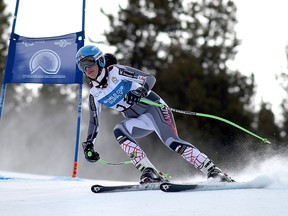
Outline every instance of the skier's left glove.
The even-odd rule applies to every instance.
[[[99,154],[96,152],[95,152],[93,147],[94,147],[93,143],[90,141],[87,141],[85,142],[82,143],[83,150],[84,148],[84,153],[86,160],[92,163],[93,163],[97,162],[100,158]]]
[[[144,87],[140,87],[135,90],[132,90],[128,92],[125,96],[124,101],[129,104],[132,104],[140,102],[141,98],[146,97],[148,92]]]

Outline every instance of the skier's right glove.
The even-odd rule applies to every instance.
[[[97,162],[100,158],[99,154],[96,152],[95,152],[93,147],[94,147],[93,143],[90,141],[87,141],[85,142],[82,143],[83,150],[84,148],[84,153],[86,160],[92,163],[93,163]]]
[[[140,101],[142,97],[146,97],[147,96],[147,92],[149,92],[143,87],[139,87],[135,90],[132,90],[127,93],[124,98],[124,101],[129,104],[132,105],[136,103],[140,102]]]

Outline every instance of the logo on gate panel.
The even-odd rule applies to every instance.
[[[41,71],[47,74],[57,74],[61,66],[61,62],[60,58],[57,53],[51,50],[47,49],[43,49],[35,53],[30,60],[29,65],[31,73],[32,74],[40,70]]]
[[[54,43],[55,45],[59,45],[60,47],[64,48],[68,45],[71,45],[72,43],[66,40],[61,40],[59,41]]]

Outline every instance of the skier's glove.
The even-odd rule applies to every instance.
[[[92,142],[90,141],[85,141],[87,142],[83,142],[82,144],[83,150],[84,148],[84,153],[86,160],[92,163],[97,162],[100,158],[99,154],[96,152],[94,150],[93,146],[94,146]]]
[[[140,87],[135,90],[132,90],[128,92],[125,96],[124,101],[129,104],[132,104],[140,102],[140,101],[142,97],[146,97],[147,95],[147,91],[144,87]]]

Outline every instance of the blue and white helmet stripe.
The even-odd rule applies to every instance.
[[[83,59],[89,56],[93,56],[100,67],[104,68],[105,66],[105,58],[102,52],[98,47],[91,45],[87,45],[82,47],[77,51],[75,61],[76,59],[76,62],[77,66],[79,62]]]

